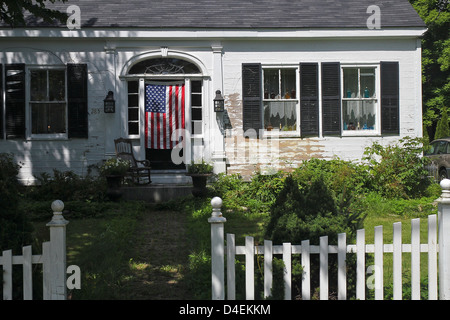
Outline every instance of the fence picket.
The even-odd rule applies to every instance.
[[[412,219],[411,224],[411,300],[420,300],[420,219]]]
[[[437,292],[437,280],[438,282],[437,276],[438,272],[437,265],[437,225],[436,221],[437,221],[436,215],[429,215],[428,218],[428,300],[437,300],[438,296]]]
[[[235,239],[235,235],[233,234],[227,234],[227,298],[230,300],[235,300],[235,292],[236,288],[235,281],[235,258],[236,252]]]
[[[402,226],[401,222],[393,223],[393,300],[402,300]]]
[[[291,243],[283,243],[283,256],[284,268],[285,272],[283,277],[285,286],[285,300],[291,300],[291,248]]]
[[[319,270],[320,277],[319,281],[320,285],[320,300],[327,300],[328,298],[329,293],[328,284],[328,236],[322,236],[324,237],[320,237],[320,250],[319,248],[320,254],[320,263],[320,272]]]
[[[235,255],[245,255],[246,299],[251,300],[255,299],[255,292],[254,265],[255,253],[259,255],[264,254],[264,298],[270,297],[273,283],[273,256],[282,254],[285,270],[283,277],[285,284],[285,299],[291,299],[292,282],[292,255],[300,254],[303,272],[301,290],[302,300],[311,300],[311,254],[319,254],[319,299],[324,300],[329,299],[329,254],[337,254],[338,267],[337,272],[337,299],[342,300],[347,299],[347,285],[346,262],[347,254],[356,254],[356,299],[364,300],[366,288],[374,290],[376,300],[384,300],[384,259],[385,253],[393,253],[393,300],[402,300],[402,263],[403,253],[410,253],[411,259],[411,299],[421,299],[420,270],[421,252],[428,252],[428,299],[433,300],[438,298],[447,300],[450,296],[450,291],[448,265],[445,261],[450,261],[450,238],[446,240],[446,225],[450,226],[450,180],[445,180],[442,197],[437,200],[439,204],[438,209],[439,215],[428,215],[428,241],[425,245],[420,243],[420,219],[411,219],[411,244],[402,244],[402,222],[393,223],[393,238],[392,243],[385,244],[383,237],[383,226],[375,226],[374,231],[374,244],[366,244],[364,228],[356,232],[356,244],[347,244],[346,233],[338,234],[338,245],[328,245],[328,236],[320,237],[319,245],[310,245],[310,240],[303,240],[300,246],[285,242],[281,245],[273,245],[271,240],[264,240],[264,246],[255,246],[253,237],[245,237],[245,246],[236,246],[234,242],[234,235],[227,235],[228,285],[229,290],[235,287]],[[366,254],[374,254],[374,265],[369,265],[366,272]],[[5,254],[0,259],[0,263],[12,258]],[[228,298],[235,299],[235,294],[229,292]],[[366,278],[366,274],[373,272],[372,276]],[[438,273],[439,277],[439,297],[438,294]],[[14,259],[11,263],[19,263]]]
[[[356,294],[356,298],[360,300],[365,300],[365,256],[366,249],[365,240],[365,229],[357,230],[356,250],[357,260],[357,281]]]
[[[272,241],[268,240],[265,240],[264,243],[264,297],[266,298],[270,296],[271,295],[271,291],[273,279],[273,268],[272,264],[273,258],[273,252]]]
[[[346,244],[346,235],[345,233],[342,233],[338,234],[338,267],[338,299],[341,300],[346,300],[346,293],[347,289],[346,284],[346,255],[347,251]]]
[[[26,246],[22,248],[23,253],[23,299],[26,300],[32,300],[32,247],[30,246]]]
[[[255,252],[254,247],[254,238],[249,236],[248,235],[245,239],[245,259],[246,263],[245,267],[246,289],[246,299],[249,300],[253,300],[255,299],[254,292],[254,256]]]
[[[2,255],[3,273],[3,299],[6,300],[12,300],[12,250],[5,250]]]
[[[45,242],[42,244],[42,248],[43,278],[43,299],[46,300],[50,300],[51,298],[51,280],[50,259],[50,242]]]
[[[383,278],[383,254],[384,250],[383,239],[383,226],[376,226],[375,229],[374,243],[375,247],[374,257],[375,273],[375,300],[383,300],[383,296],[384,292],[383,288],[384,283]]]
[[[301,258],[301,263],[303,268],[302,275],[302,299],[305,300],[310,300],[311,289],[310,286],[310,244],[309,240],[305,240],[301,242],[302,251]]]

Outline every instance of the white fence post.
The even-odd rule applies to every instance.
[[[207,220],[211,225],[211,255],[212,287],[212,300],[224,300],[225,296],[224,269],[224,223],[226,222],[226,218],[222,217],[221,209],[222,203],[222,199],[218,197],[214,197],[211,201],[212,208],[212,216]]]
[[[450,300],[450,179],[443,179],[440,184],[442,189],[442,196],[437,200],[438,204],[438,217],[439,251],[439,296],[440,300]]]
[[[53,216],[51,221],[47,225],[50,229],[50,264],[49,269],[50,275],[50,300],[66,300],[66,226],[69,222],[61,215],[64,208],[64,204],[61,200],[56,200],[52,203],[51,207],[53,211]]]

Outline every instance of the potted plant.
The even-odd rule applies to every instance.
[[[107,196],[112,200],[117,200],[122,196],[121,186],[123,178],[129,169],[130,167],[130,162],[119,158],[110,158],[103,163],[100,167],[100,174],[106,178],[107,184]]]
[[[192,194],[197,197],[200,197],[206,194],[206,186],[208,177],[212,175],[213,171],[213,165],[206,162],[202,158],[201,162],[196,162],[192,161],[188,167],[186,175],[191,176],[193,184]]]

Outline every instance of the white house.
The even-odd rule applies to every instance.
[[[427,28],[407,0],[283,0],[279,1],[153,0],[106,1],[70,0],[66,3],[51,5],[70,15],[67,24],[49,26],[29,16],[25,28],[0,27],[1,108],[0,113],[0,152],[11,152],[22,165],[20,177],[23,183],[33,183],[37,174],[55,169],[84,174],[89,166],[115,155],[114,139],[121,137],[133,139],[135,153],[139,159],[148,158],[152,163],[154,182],[180,181],[186,162],[202,158],[213,163],[216,172],[240,173],[246,175],[259,168],[264,170],[295,165],[310,157],[352,159],[360,159],[365,148],[375,141],[386,144],[405,136],[422,137],[421,56],[421,37]],[[115,113],[105,113],[104,100],[111,90],[115,101]],[[224,98],[225,112],[214,112],[214,102],[218,89]],[[169,106],[162,103],[161,96],[172,93],[174,98]]]

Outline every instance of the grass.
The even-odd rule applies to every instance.
[[[151,206],[138,202],[106,203],[104,207],[95,204],[95,214],[85,216],[81,216],[72,211],[63,215],[70,221],[67,230],[68,265],[74,264],[80,267],[82,276],[81,289],[70,292],[70,298],[75,299],[210,299],[210,226],[207,220],[211,214],[211,207],[208,200],[202,201],[187,199],[156,206]],[[435,197],[409,200],[387,200],[373,194],[366,197],[367,215],[364,224],[366,231],[366,243],[373,243],[374,226],[383,225],[385,243],[392,243],[392,223],[401,221],[403,228],[402,235],[404,243],[410,243],[410,222],[412,218],[421,218],[421,242],[426,242],[427,227],[425,218],[430,214],[436,213],[436,208],[432,204]],[[263,228],[268,219],[268,213],[255,214],[244,209],[228,208],[224,207],[222,213],[226,217],[225,232],[236,234],[236,245],[243,245],[245,236],[253,236],[257,244],[263,242]],[[44,224],[52,218],[48,216],[41,216],[36,223],[36,234],[41,242],[48,239],[48,229]],[[392,281],[392,255],[385,254],[385,286],[389,286]],[[409,266],[409,254],[404,253],[403,270],[408,274]],[[421,260],[422,278],[426,277],[427,263],[425,257]]]

